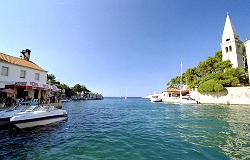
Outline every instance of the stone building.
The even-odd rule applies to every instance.
[[[245,67],[242,47],[241,45],[242,43],[239,38],[239,37],[236,32],[229,15],[227,14],[226,20],[222,37],[221,48],[222,46],[222,57],[223,61],[230,60],[234,68],[239,67]]]

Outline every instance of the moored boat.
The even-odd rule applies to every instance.
[[[150,100],[152,101],[150,102],[162,102],[162,100],[159,95],[153,95]]]
[[[20,129],[29,128],[37,126],[47,125],[53,123],[59,122],[62,121],[67,120],[67,113],[65,110],[59,109],[54,109],[54,107],[48,107],[48,108],[40,106],[38,106],[30,110],[26,110],[25,112],[20,112],[16,114],[10,118],[10,124],[15,126]]]
[[[22,112],[24,112],[25,111],[27,107],[25,106],[19,106],[15,107],[13,109],[9,109],[0,111],[0,128],[2,128],[7,126],[11,123],[10,122],[11,117],[12,117],[16,114]]]

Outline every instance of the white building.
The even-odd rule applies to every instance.
[[[247,60],[248,68],[249,82],[250,84],[250,65],[249,67],[250,63],[250,40],[248,40],[243,44],[245,44],[246,52]]]
[[[0,88],[10,88],[14,90],[15,91],[14,98],[25,98],[38,99],[45,95],[47,90],[49,89],[49,85],[47,85],[47,71],[46,71],[42,68],[30,60],[30,50],[26,49],[21,52],[22,54],[21,58],[14,57],[6,54],[0,53]]]
[[[234,68],[239,67],[245,67],[242,53],[242,49],[240,44],[242,43],[239,39],[239,37],[236,32],[234,27],[228,14],[227,15],[226,20],[222,37],[221,48],[222,46],[222,59],[223,61],[230,60]]]
[[[233,65],[234,68],[239,67],[245,67],[243,53],[242,45],[240,44],[245,44],[247,62],[248,68],[249,82],[250,84],[250,40],[245,41],[244,43],[241,41],[240,41],[239,37],[236,32],[231,20],[228,14],[226,20],[222,37],[222,41],[221,45],[222,49],[222,57],[223,61],[228,60],[230,60]]]

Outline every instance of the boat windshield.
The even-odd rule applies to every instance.
[[[34,111],[37,106],[30,106],[25,110],[28,111]]]
[[[55,110],[55,107],[53,106],[48,106],[50,105],[46,106],[38,106],[34,108],[34,111],[50,111]]]

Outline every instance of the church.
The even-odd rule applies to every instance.
[[[221,48],[222,46],[222,59],[223,61],[230,60],[232,64],[232,67],[236,68],[237,67],[246,67],[250,68],[249,65],[250,65],[250,40],[245,41],[247,42],[242,42],[239,38],[239,37],[231,20],[229,14],[227,14],[226,20],[222,37]],[[243,54],[243,47],[245,44],[246,54],[246,58]],[[249,69],[248,73],[250,70],[250,69]],[[246,62],[247,59],[247,64]]]

